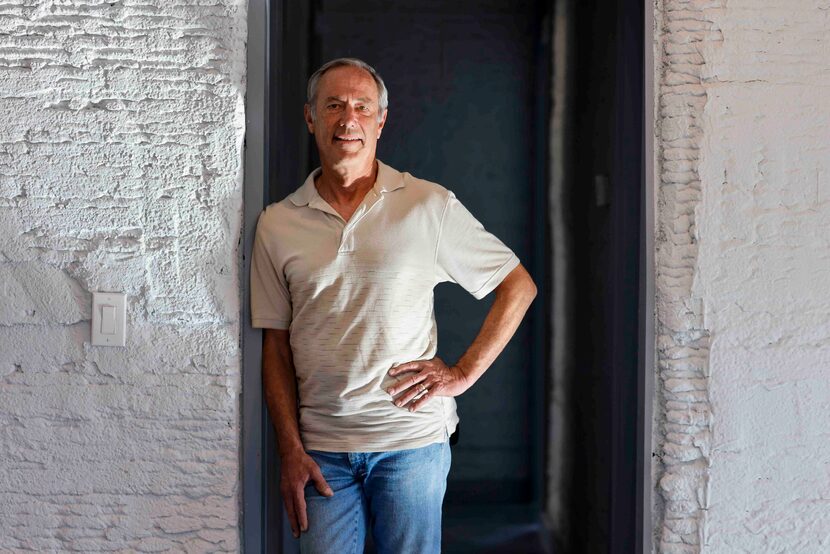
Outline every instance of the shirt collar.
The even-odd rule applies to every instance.
[[[378,172],[375,184],[373,186],[374,190],[379,193],[392,191],[405,186],[405,182],[402,173],[376,159],[378,166]],[[309,174],[302,186],[288,197],[297,206],[303,206],[307,205],[320,195],[319,194],[314,184],[314,180],[321,171],[319,167]]]

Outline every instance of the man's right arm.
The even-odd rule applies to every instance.
[[[299,537],[299,530],[305,531],[308,527],[304,489],[309,480],[313,481],[318,491],[325,496],[332,496],[333,493],[323,477],[318,466],[304,450],[299,431],[295,372],[288,330],[274,329],[265,329],[263,347],[263,383],[266,401],[277,436],[281,462],[281,478],[280,489],[294,536]]]

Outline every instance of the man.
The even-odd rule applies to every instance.
[[[301,552],[362,552],[368,527],[379,552],[400,553],[440,552],[441,509],[450,462],[448,439],[458,423],[455,398],[475,383],[500,353],[514,333],[536,293],[535,284],[512,251],[484,229],[447,188],[399,172],[376,159],[376,147],[387,118],[388,93],[382,80],[372,67],[357,59],[336,59],[322,66],[309,80],[305,120],[319,151],[321,164],[292,195],[267,207],[258,221],[251,270],[252,319],[254,327],[264,328],[263,377],[266,398],[277,434],[281,459],[281,491],[294,536],[300,538]],[[432,304],[434,286],[441,281],[455,281],[479,299],[495,289],[497,296],[474,342],[456,363],[449,366],[437,356],[437,332]]]

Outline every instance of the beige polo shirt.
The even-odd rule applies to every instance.
[[[386,374],[391,367],[409,361],[433,358],[437,352],[437,330],[433,307],[433,289],[438,282],[455,281],[479,300],[491,292],[520,261],[509,248],[480,224],[449,189],[400,172],[378,161],[377,181],[347,223],[319,194],[313,182],[320,169],[311,173],[301,187],[281,201],[268,206],[260,216],[254,242],[251,273],[251,306],[253,327],[288,329],[297,379],[301,439],[306,449],[329,451],[381,451],[415,448],[446,440],[458,423],[455,398],[435,396],[415,413],[395,406],[386,389],[397,379]]]

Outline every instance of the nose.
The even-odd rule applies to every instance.
[[[340,125],[348,128],[352,128],[356,126],[356,117],[357,113],[354,107],[348,104],[346,104],[339,121]]]

